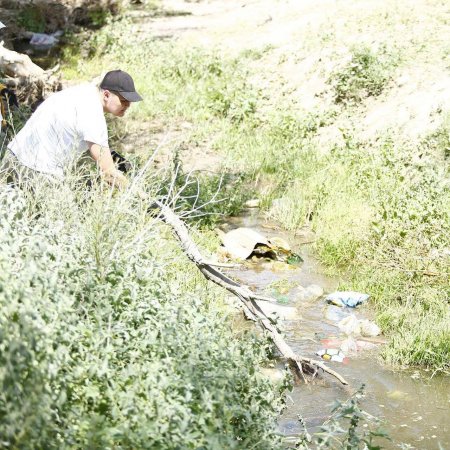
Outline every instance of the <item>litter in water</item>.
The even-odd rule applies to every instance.
[[[49,48],[55,46],[59,42],[59,38],[62,34],[61,30],[52,34],[38,33],[32,32],[31,35],[30,44],[37,47],[45,48]]]
[[[325,298],[326,302],[334,305],[342,307],[346,306],[351,307],[355,307],[360,304],[366,301],[370,295],[351,291],[339,291],[330,294]]]
[[[297,264],[303,261],[301,257],[293,252],[288,244],[283,238],[277,237],[267,238],[260,233],[250,228],[241,227],[225,233],[221,233],[221,240],[226,250],[230,257],[244,260],[250,258],[254,259],[267,258],[273,260],[291,264]]]
[[[322,349],[318,351],[317,350],[316,354],[326,361],[329,361],[338,362],[342,363],[347,361],[345,354],[341,351],[337,349]]]
[[[339,329],[347,335],[350,336],[358,336],[360,335],[368,337],[373,337],[378,336],[381,332],[380,328],[374,323],[366,319],[357,319],[355,315],[353,314],[341,320],[338,324]]]
[[[324,313],[324,315],[325,319],[331,322],[338,322],[340,321],[348,315],[348,312],[340,307],[338,307],[333,305],[329,305],[325,308]]]

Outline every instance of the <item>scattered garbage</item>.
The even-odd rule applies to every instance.
[[[352,335],[360,335],[361,333],[360,325],[359,321],[354,314],[351,315],[341,320],[338,324],[339,330],[349,336]]]
[[[275,237],[268,239],[260,233],[250,228],[241,227],[222,234],[221,237],[223,244],[228,253],[232,258],[243,259],[247,259],[252,256],[258,258],[265,258],[288,263],[299,262],[303,261],[298,254],[293,253],[289,245],[283,238]]]
[[[359,352],[358,351],[358,345],[356,340],[351,336],[350,336],[343,340],[340,346],[340,350],[348,354],[355,353]]]
[[[327,337],[320,340],[322,341],[320,341],[323,347],[328,348],[332,348],[339,349],[341,345],[342,341],[342,340],[335,336],[329,336]]]
[[[298,287],[298,291],[296,295],[295,300],[299,302],[306,302],[313,301],[317,299],[322,296],[324,292],[322,287],[318,285],[313,284],[304,288],[300,286]]]
[[[50,48],[54,46],[59,43],[59,38],[63,33],[62,31],[58,31],[52,34],[38,33],[34,32],[26,33],[26,36],[30,38],[30,44],[41,49],[46,49]]]
[[[335,349],[322,349],[318,351],[317,350],[316,354],[326,361],[338,362],[343,363],[343,362],[347,362],[348,360],[345,355],[341,350]]]
[[[325,319],[331,322],[337,322],[348,316],[348,312],[340,307],[333,305],[329,305],[325,308],[324,313],[324,315]]]
[[[282,238],[280,237],[273,237],[269,239],[271,246],[275,247],[283,251],[287,252],[287,253],[292,251],[290,246],[288,242]]]
[[[7,27],[5,26],[7,25],[4,25],[1,21],[0,24],[0,29]]]
[[[355,355],[362,351],[370,350],[376,348],[379,344],[373,342],[369,342],[364,340],[356,340],[353,336],[349,336],[344,339],[334,336],[330,336],[320,341],[325,348],[329,350],[339,350],[348,356],[348,354]]]
[[[350,336],[360,336],[373,337],[378,336],[381,332],[380,328],[376,324],[372,322],[367,319],[359,319],[353,314],[341,320],[338,324],[339,329],[347,335]]]
[[[347,306],[352,308],[366,301],[370,295],[351,291],[339,291],[330,294],[325,298],[326,302],[334,305],[342,307]]]
[[[375,323],[370,321],[366,319],[360,321],[361,333],[362,336],[369,337],[373,337],[377,336],[381,334],[381,330]]]
[[[267,316],[276,315],[282,320],[298,320],[300,317],[297,308],[291,306],[287,306],[270,302],[265,301],[257,302],[259,306]]]
[[[249,228],[242,227],[230,231],[222,235],[222,241],[224,246],[232,258],[246,259],[257,249],[270,251],[270,244],[268,239],[261,234]]]

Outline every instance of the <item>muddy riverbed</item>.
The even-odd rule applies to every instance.
[[[393,441],[384,441],[383,448],[436,449],[450,449],[450,387],[448,378],[417,370],[395,371],[383,365],[379,354],[382,343],[369,350],[359,351],[355,354],[349,354],[346,363],[328,362],[329,366],[346,378],[351,387],[348,391],[334,379],[326,375],[307,385],[297,384],[288,396],[286,409],[280,418],[279,425],[281,432],[293,440],[302,430],[298,416],[303,418],[310,433],[318,430],[321,424],[328,419],[336,399],[345,400],[364,383],[366,387],[366,395],[361,406],[367,412],[383,420],[383,426]],[[275,225],[264,221],[258,214],[257,210],[253,209],[238,217],[227,220],[227,228],[249,227],[268,237],[278,236],[284,238],[302,257],[304,262],[297,267],[285,270],[271,270],[269,264],[256,264],[228,271],[232,277],[267,294],[267,287],[279,281],[291,288],[283,298],[287,306],[295,306],[298,316],[293,320],[285,320],[282,324],[288,344],[299,354],[306,357],[320,358],[314,353],[324,347],[323,342],[345,339],[337,326],[338,319],[353,313],[359,318],[371,318],[370,309],[365,305],[352,309],[327,306],[323,296],[338,289],[339,279],[326,276],[323,269],[312,255],[310,245],[303,242],[312,240],[308,232],[296,237],[280,230]],[[314,300],[298,301],[298,285],[305,287],[316,285],[321,286],[325,294]],[[374,340],[383,341],[383,336]]]

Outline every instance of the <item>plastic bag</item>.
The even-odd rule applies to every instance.
[[[322,349],[318,351],[317,350],[316,354],[326,361],[341,362],[345,362],[348,360],[347,359],[345,355],[341,350],[335,349]]]
[[[370,295],[351,291],[339,291],[328,295],[325,299],[327,302],[337,306],[342,306],[355,307],[368,299]]]

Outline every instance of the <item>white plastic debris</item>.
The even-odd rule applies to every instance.
[[[7,27],[5,26],[7,25],[4,25],[1,21],[0,24],[0,29]]]
[[[335,304],[333,305],[344,307],[342,306],[355,307],[364,302],[369,298],[368,294],[350,291],[340,291],[329,294],[325,299],[328,303]]]
[[[222,236],[222,241],[226,249],[233,258],[244,259],[248,258],[259,243],[269,248],[270,244],[267,238],[254,230],[242,227],[230,231]]]
[[[339,329],[348,336],[359,336],[361,333],[360,321],[358,320],[354,314],[351,315],[341,320],[338,324]]]
[[[377,336],[381,334],[381,330],[380,329],[375,323],[365,319],[366,320],[361,320],[360,323],[361,335],[367,337],[373,337]]]
[[[348,354],[349,353],[357,353],[358,349],[358,345],[356,340],[351,336],[349,336],[343,341],[342,342],[340,346],[340,350]]]
[[[51,47],[55,45],[59,42],[59,38],[62,34],[61,30],[52,34],[38,33],[32,33],[30,41],[30,44],[39,47]]]
[[[367,319],[357,319],[355,315],[353,314],[341,320],[338,324],[339,329],[348,336],[358,336],[373,337],[378,336],[381,332],[380,328],[373,322]]]
[[[335,349],[322,349],[318,351],[317,350],[316,354],[326,361],[341,362],[341,363],[345,361],[346,359],[345,355],[341,350]]]

